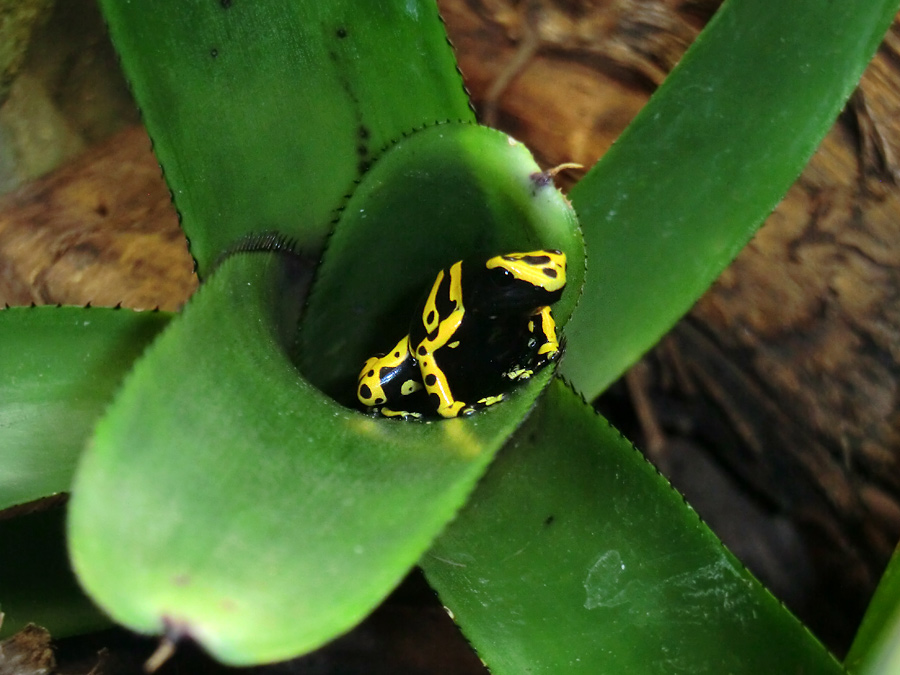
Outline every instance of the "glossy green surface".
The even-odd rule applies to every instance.
[[[522,419],[549,372],[520,390],[514,399],[469,419],[422,425],[373,420],[341,407],[307,383],[289,362],[301,298],[283,255],[245,254],[226,262],[136,369],[102,423],[78,476],[70,526],[74,562],[91,594],[118,620],[143,632],[185,632],[227,663],[250,663],[296,655],[346,630],[384,596],[458,508],[496,450]],[[495,182],[521,190],[529,169],[518,150],[496,164],[478,154],[491,142],[434,142],[434,154],[403,158],[427,133],[401,140],[400,132],[447,117],[468,117],[435,17],[422,3],[398,3],[371,17],[348,2],[286,7],[265,3],[173,3],[151,9],[107,1],[106,10],[204,272],[221,249],[244,232],[274,229],[316,243],[361,169],[389,139],[400,143],[368,172],[346,207],[315,286],[300,347],[306,375],[340,399],[369,349],[390,347],[404,308],[442,266],[460,256],[526,240],[554,244],[514,215],[531,197],[489,194]],[[609,665],[608,672],[720,672],[754,666],[757,672],[833,671],[837,666],[785,611],[752,583],[676,495],[626,446],[598,429],[578,399],[557,387],[516,449],[528,465],[511,481],[492,482],[442,542],[454,544],[437,562],[452,569],[437,585],[496,672],[557,672],[578,668],[583,657]],[[568,371],[586,393],[598,392],[684,312],[766,214],[824,132],[890,16],[884,1],[861,8],[806,0],[783,5],[730,1],[709,32],[616,148],[572,195],[590,222],[591,265],[587,295],[569,327]],[[409,73],[420,53],[435,55],[433,73]],[[539,538],[562,524],[549,553]],[[378,217],[373,229],[351,230],[372,214]]]
[[[170,320],[171,315],[157,312],[135,312],[124,309],[61,307],[19,307],[0,310],[0,342],[4,354],[0,364],[0,509],[68,490],[75,464],[96,420],[111,400],[116,389],[135,359]]]
[[[354,401],[357,376],[365,360],[375,353],[387,353],[408,330],[413,310],[432,284],[437,271],[465,258],[484,259],[505,252],[551,248],[563,250],[568,256],[567,287],[562,299],[552,309],[558,325],[564,326],[579,296],[584,276],[584,249],[574,212],[554,185],[541,181],[539,168],[527,149],[502,132],[469,124],[448,124],[431,127],[399,140],[370,170],[346,205],[322,261],[301,326],[299,348],[301,368],[316,385],[349,404]]]
[[[569,326],[569,355],[562,372],[591,400],[645,352],[683,315],[734,257],[794,181],[837,116],[873,54],[898,7],[897,0],[876,0],[862,3],[825,0],[733,0],[727,1],[644,109],[603,158],[569,194],[584,230],[589,259],[589,279],[582,303]]]
[[[340,406],[304,380],[287,357],[302,291],[291,255],[250,252],[229,258],[204,284],[179,317],[139,361],[101,423],[77,473],[70,505],[70,549],[75,569],[90,594],[115,620],[140,632],[187,634],[225,663],[244,664],[283,659],[310,650],[353,626],[393,588],[461,505],[495,453],[520,422],[551,374],[548,368],[506,402],[469,418],[429,423],[406,423],[370,417]]]
[[[582,673],[652,674],[691,673],[841,673],[840,666],[794,617],[758,584],[638,451],[557,378],[493,465],[466,506],[421,561],[427,576],[477,651],[496,675]]]
[[[896,550],[889,564],[870,603],[862,623],[844,663],[849,672],[862,675],[894,675],[900,671],[900,554]]]
[[[297,238],[309,247],[318,247],[329,230],[334,210],[367,164],[389,141],[416,127],[444,119],[473,119],[435,4],[430,0],[398,0],[378,3],[377,11],[363,11],[364,6],[350,0],[321,2],[213,0],[156,0],[152,2],[101,1],[102,10],[173,194],[202,277],[222,250],[247,233],[274,230]]]

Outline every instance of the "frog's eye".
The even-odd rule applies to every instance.
[[[498,267],[491,270],[489,277],[495,286],[500,287],[507,287],[511,285],[516,281],[516,277],[507,269]]]

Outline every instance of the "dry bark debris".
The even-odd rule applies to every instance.
[[[59,304],[106,306],[122,305],[133,308],[174,310],[181,306],[196,286],[191,257],[144,129],[135,126],[115,136],[60,169],[0,199],[0,305]]]
[[[900,327],[900,165],[900,30],[896,21],[858,90],[802,176],[750,245],[630,380],[652,454],[662,466],[677,464],[686,440],[704,447],[781,534],[759,533],[754,552],[754,533],[735,530],[731,544],[745,551],[758,574],[789,596],[791,587],[803,589],[799,597],[789,597],[794,609],[838,650],[846,645],[900,533],[900,341],[896,336]],[[442,0],[440,5],[473,100],[487,117],[528,145],[547,166],[572,160],[590,166],[609,146],[672,67],[719,4],[712,0]],[[772,565],[760,550],[780,537]],[[710,503],[708,514],[713,521],[720,504]],[[785,518],[793,531],[784,537]]]
[[[51,675],[56,670],[56,661],[50,644],[51,640],[50,634],[43,628],[30,624],[8,639],[0,641],[0,675]]]

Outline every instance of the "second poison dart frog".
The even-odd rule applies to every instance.
[[[438,415],[447,418],[465,415],[503,400],[506,391],[515,383],[528,379],[539,369],[559,356],[560,348],[550,308],[561,296],[566,283],[566,255],[558,250],[539,250],[495,256],[480,262],[460,261],[439,272],[430,290],[413,315],[409,331],[387,355],[368,358],[359,376],[357,392],[359,401],[372,411],[388,417],[413,418]]]

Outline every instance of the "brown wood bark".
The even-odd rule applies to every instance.
[[[756,237],[697,306],[625,379],[641,444],[741,557],[837,650],[845,648],[900,533],[900,407],[898,401],[900,374],[900,192],[898,186],[900,147],[900,31],[896,22],[853,98],[795,186]],[[525,0],[441,0],[442,10],[472,97],[484,120],[493,121],[527,144],[547,166],[572,160],[590,166],[607,148],[666,75],[716,7],[716,2],[665,0]]]
[[[0,305],[59,304],[106,306],[122,305],[133,308],[174,310],[181,306],[196,286],[192,260],[147,136],[142,127],[134,127],[115,136],[64,167],[0,199]]]

